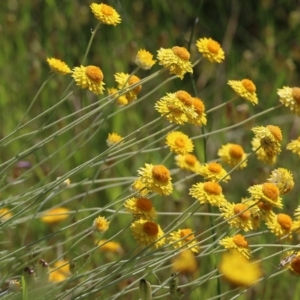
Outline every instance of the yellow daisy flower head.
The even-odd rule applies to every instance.
[[[271,183],[267,182],[269,183],[265,183],[258,185],[254,185],[247,189],[251,195],[251,198],[255,201],[261,201],[271,205],[275,207],[282,208],[283,206],[282,202],[282,198],[280,197],[280,193],[279,188],[273,183]]]
[[[149,52],[143,49],[142,49],[138,51],[135,59],[135,63],[141,68],[145,70],[151,69],[151,68],[156,62],[156,60],[153,60],[153,55]]]
[[[110,222],[105,219],[107,218],[100,216],[98,216],[93,222],[93,226],[94,230],[99,232],[103,233],[108,230]]]
[[[244,162],[240,164],[238,168],[241,169],[245,168],[247,165],[247,159],[246,161],[247,155],[241,145],[235,144],[228,143],[228,144],[222,146],[218,151],[218,156],[221,158],[222,162],[226,163],[232,167],[234,167],[244,160],[246,160]]]
[[[200,163],[196,157],[192,154],[187,154],[183,155],[176,155],[175,157],[176,165],[180,168],[184,170],[187,170],[195,173],[199,173],[200,167],[201,166]]]
[[[108,91],[108,95],[110,95],[113,97],[109,97],[113,100],[117,99],[116,100],[116,104],[121,107],[128,105],[128,99],[127,99],[125,94],[119,96],[119,91],[115,88],[108,88],[107,91]]]
[[[250,80],[248,79],[244,79],[240,81],[230,80],[228,81],[228,85],[240,96],[245,99],[250,101],[253,105],[258,104],[258,99],[256,93],[256,88],[255,84]]]
[[[204,58],[207,58],[210,62],[217,63],[221,63],[225,58],[225,54],[219,43],[214,40],[210,38],[201,38],[197,40],[196,45],[198,49],[198,51],[202,54]]]
[[[223,169],[222,165],[218,163],[214,162],[212,162],[200,166],[199,170],[199,174],[204,177],[204,179],[208,181],[212,181],[217,182],[222,179],[222,181],[226,182],[231,179],[230,175],[227,175],[227,173],[225,169]]]
[[[48,224],[55,224],[63,221],[69,217],[69,209],[62,207],[58,207],[49,210],[42,214],[41,221]]]
[[[281,129],[277,126],[269,125],[265,127],[263,126],[259,126],[252,128],[253,133],[254,131],[255,137],[260,139],[260,143],[267,155],[272,156],[279,154],[281,151],[281,147],[280,143],[282,140],[282,136]]]
[[[185,74],[185,73],[190,72],[188,73],[193,73],[192,65],[190,61],[189,62],[190,57],[190,53],[188,51],[185,47],[173,46],[175,47],[167,49],[161,48],[158,52],[157,57],[159,61],[159,64],[170,71],[170,74],[174,74],[177,75],[182,80]]]
[[[292,229],[291,229],[292,231],[297,233],[298,235],[300,232],[300,222],[299,218],[297,219],[294,221],[293,221],[292,225]]]
[[[193,107],[196,114],[196,117],[193,116],[189,114],[187,114],[188,122],[196,126],[199,126],[206,125],[207,122],[205,110],[205,106],[202,100],[196,97],[192,97],[193,103]]]
[[[116,81],[118,84],[118,90],[119,88],[122,93],[125,89],[126,93],[125,95],[128,102],[129,103],[130,103],[137,99],[137,96],[140,92],[142,88],[142,85],[137,85],[140,80],[140,78],[135,75],[131,75],[120,72],[121,73],[116,73],[114,76]]]
[[[293,222],[290,216],[286,214],[280,213],[282,214],[278,214],[271,220],[266,221],[266,225],[270,230],[273,233],[278,237],[282,237],[288,235],[289,235],[289,238],[291,238],[292,226]]]
[[[172,260],[172,268],[173,272],[177,272],[185,274],[192,274],[196,272],[198,268],[197,261],[194,254],[191,250],[187,249],[181,252],[173,259]]]
[[[292,87],[294,88],[288,87],[283,87],[282,89],[278,89],[277,94],[278,94],[280,98],[279,101],[291,110],[291,111],[299,116],[300,116],[300,88],[298,87]]]
[[[117,13],[115,9],[108,5],[102,3],[100,4],[92,3],[90,6],[91,9],[96,18],[102,23],[108,25],[112,25],[116,26],[117,24],[121,23],[121,19],[119,14]]]
[[[194,147],[192,140],[186,135],[179,131],[174,131],[167,134],[166,141],[167,146],[169,147],[171,152],[178,154],[184,155],[188,153],[193,151]]]
[[[77,86],[79,86],[84,89],[86,88],[88,89],[95,94],[103,94],[104,86],[105,85],[103,81],[104,76],[100,68],[96,66],[92,66],[92,65],[86,67],[81,65],[80,67],[75,67],[73,70],[72,77],[73,77],[75,81]]]
[[[289,143],[288,143],[286,148],[287,150],[291,150],[291,151],[299,156],[300,156],[300,136],[297,138],[299,139],[293,140]]]
[[[220,272],[227,281],[235,287],[249,287],[255,283],[262,276],[262,272],[259,264],[255,262],[255,263],[251,262],[237,251],[231,251],[223,254],[219,267]]]
[[[132,198],[128,199],[124,204],[128,211],[132,213],[135,218],[141,218],[147,220],[152,220],[156,218],[156,211],[152,204],[151,200],[147,198],[142,197],[138,198]]]
[[[61,282],[67,279],[67,276],[62,273],[58,270],[50,269],[49,282]]]
[[[63,259],[56,262],[55,261],[54,267],[50,269],[49,281],[52,282],[60,282],[66,280],[71,274],[69,270],[69,261],[63,260]]]
[[[248,231],[253,229],[252,224],[252,220],[250,211],[248,205],[247,205],[243,203],[231,203],[227,202],[226,204],[219,208],[223,217],[227,220],[229,225],[232,227],[238,228],[243,230],[247,232]]]
[[[0,223],[2,220],[2,222],[6,221],[12,217],[12,214],[8,208],[3,207],[1,208],[0,209]]]
[[[116,144],[121,142],[123,139],[123,137],[115,133],[110,133],[109,132],[108,137],[106,141],[108,147],[110,147]]]
[[[130,227],[133,236],[141,245],[148,246],[152,245],[153,247],[158,248],[164,245],[165,243],[164,233],[161,228],[157,223],[148,220],[142,219],[140,219],[133,222]]]
[[[113,241],[101,240],[98,242],[99,250],[102,252],[107,252],[111,253],[122,254],[124,251],[120,244],[120,243]]]
[[[238,234],[231,237],[226,237],[220,240],[219,243],[221,245],[225,247],[225,249],[227,249],[232,250],[232,249],[236,250],[242,254],[242,255],[248,259],[250,258],[251,254],[250,255],[250,250],[248,246],[248,242],[244,236],[240,234]]]
[[[267,180],[267,181],[272,183],[276,185],[278,188],[280,192],[280,194],[285,194],[292,190],[294,186],[293,174],[288,170],[284,168],[280,168],[273,170],[270,176]]]
[[[176,231],[170,233],[169,242],[175,248],[187,247],[193,252],[198,253],[199,251],[199,247],[192,231],[190,228],[186,228],[188,229],[180,229]]]
[[[56,73],[63,75],[65,75],[72,72],[71,70],[66,63],[58,59],[54,58],[47,58],[47,62],[51,70]]]
[[[192,186],[189,191],[189,195],[190,195],[198,200],[201,204],[208,203],[213,206],[215,206],[219,207],[225,205],[227,202],[223,194],[222,193],[222,187],[216,182],[208,181],[204,183],[197,183],[193,185]]]
[[[300,276],[300,251],[299,251],[294,254],[296,254],[292,259],[289,265],[289,269],[292,273],[293,274],[297,276]],[[294,253],[290,253],[291,256]]]
[[[260,147],[261,145],[260,139],[254,136],[251,142],[252,146],[252,150],[255,151],[256,156],[258,160],[268,165],[273,165],[275,164],[277,160],[277,156],[275,155],[268,155],[262,147]]]
[[[146,185],[142,182],[140,178],[137,178],[133,183],[131,186],[130,191],[133,192],[138,192],[138,195],[142,197],[144,197],[148,195],[150,191],[146,188]]]
[[[145,185],[147,189],[153,191],[151,192],[157,193],[160,195],[169,195],[173,192],[173,187],[171,182],[172,178],[171,177],[170,172],[165,166],[161,165],[159,165],[145,164],[145,168],[140,168],[138,172],[139,173],[141,182]]]

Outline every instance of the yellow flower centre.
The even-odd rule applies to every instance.
[[[245,205],[241,203],[239,203],[235,205],[233,210],[235,214],[239,214],[239,218],[243,220],[246,220],[250,219],[251,215],[249,210],[247,210],[248,206]],[[241,213],[243,210],[244,212],[242,213]],[[245,210],[246,210],[245,212],[244,209]]]
[[[151,236],[155,236],[157,235],[159,231],[158,226],[156,223],[149,221],[144,223],[143,228],[144,232]]]
[[[138,83],[140,81],[139,77],[135,76],[136,75],[132,75],[128,81],[129,85],[132,85]],[[137,94],[141,91],[142,87],[141,85],[138,86],[133,89],[133,90],[135,94]]]
[[[247,79],[243,79],[241,82],[243,86],[248,92],[253,93],[256,91],[256,87],[254,83],[251,80]]]
[[[233,237],[233,242],[239,247],[247,248],[248,247],[248,243],[245,238],[245,237],[240,234],[238,234]]]
[[[175,140],[175,145],[180,148],[184,148],[186,144],[185,139],[182,137],[177,137]]]
[[[270,125],[266,126],[266,127],[278,142],[281,142],[282,140],[282,136],[281,129],[277,126]]]
[[[182,229],[180,232],[180,234],[181,238],[185,238],[186,241],[190,241],[190,240],[194,239],[194,235],[192,234],[192,230],[190,229]]]
[[[240,145],[234,144],[233,146],[232,144],[229,150],[229,154],[232,158],[236,159],[240,159],[242,158],[244,154],[244,150],[243,149]]]
[[[222,166],[219,164],[215,162],[211,162],[213,163],[209,163],[208,168],[208,169],[210,172],[219,174],[222,170]]]
[[[269,211],[271,211],[272,207],[272,205],[268,203],[260,202],[256,205],[262,210]]]
[[[193,103],[194,109],[198,115],[202,115],[205,109],[205,107],[203,103],[200,99],[196,98],[191,98],[194,100]]]
[[[153,166],[152,171],[152,175],[154,179],[160,182],[165,183],[169,181],[170,179],[170,173],[168,169],[165,166],[161,165],[155,165],[157,166]]]
[[[293,87],[295,88],[292,88],[292,96],[295,101],[300,105],[300,88],[296,87]]]
[[[193,104],[193,100],[190,94],[186,92],[181,90],[182,91],[177,91],[175,95],[175,97],[179,99],[183,104],[190,106]]]
[[[185,157],[185,161],[188,165],[193,166],[196,164],[197,160],[197,159],[194,155],[190,154],[186,154]]]
[[[288,230],[290,230],[292,225],[292,220],[290,216],[285,214],[281,214],[283,213],[277,215],[277,221],[283,229]]]
[[[103,79],[104,77],[102,72],[99,67],[93,66],[87,66],[85,72],[86,76],[91,80],[97,83],[100,83]]]
[[[293,258],[291,262],[291,266],[294,272],[298,274],[299,276],[300,274],[300,258],[297,254],[297,256]]]
[[[103,4],[102,4],[101,9],[101,11],[104,15],[108,16],[112,16],[114,12],[113,8],[107,5]]]
[[[280,194],[280,192],[277,186],[272,183],[264,183],[262,186],[262,191],[264,195],[270,199],[275,202],[277,201]]]
[[[214,54],[218,54],[218,53],[220,49],[221,48],[219,43],[213,40],[209,40],[207,44],[207,48],[209,51],[210,52]]]
[[[190,54],[185,47],[181,47],[175,46],[172,49],[172,50],[175,55],[183,60],[188,61],[190,58]]]
[[[143,211],[151,211],[152,207],[153,207],[152,203],[149,199],[145,198],[138,198],[136,202],[136,207],[139,209]]]
[[[222,193],[222,188],[218,183],[214,182],[205,182],[203,186],[204,189],[208,194],[219,195]]]

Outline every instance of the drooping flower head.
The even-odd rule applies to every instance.
[[[245,168],[247,165],[247,159],[246,161],[247,155],[241,145],[235,144],[228,143],[228,144],[222,146],[218,151],[218,156],[221,158],[222,162],[226,163],[232,167],[234,167],[240,163],[241,163],[238,168],[241,169]],[[240,162],[244,161],[243,162],[243,163]]]
[[[172,258],[172,270],[175,272],[179,272],[185,274],[192,274],[196,272],[198,268],[197,263],[197,261],[194,254],[191,250],[187,249],[188,250],[184,250],[177,255],[173,260]]]
[[[298,87],[292,87],[294,88],[288,87],[283,87],[282,89],[278,89],[277,94],[278,94],[280,98],[279,101],[291,110],[291,111],[299,116],[300,116],[300,88]]]
[[[173,46],[175,47],[167,49],[161,48],[158,52],[157,57],[159,61],[159,64],[170,71],[170,74],[174,74],[176,75],[181,79],[183,79],[185,73],[190,72],[188,73],[193,73],[192,65],[190,61],[189,62],[190,57],[190,53],[188,51],[185,47]]]
[[[173,189],[171,181],[172,179],[170,173],[170,172],[165,166],[161,165],[159,165],[145,164],[145,168],[140,168],[138,172],[139,173],[141,182],[144,184],[147,189],[153,191],[151,192],[157,193],[160,195],[167,195],[171,194]]]
[[[299,139],[293,140],[289,143],[288,143],[286,148],[287,150],[291,150],[292,152],[296,154],[300,157],[300,136],[297,138]]]
[[[107,218],[100,216],[98,216],[93,222],[93,226],[94,230],[95,230],[99,232],[103,233],[108,230],[110,222],[105,219]]]
[[[199,247],[192,231],[190,228],[186,228],[188,229],[180,229],[176,231],[170,233],[169,242],[172,246],[176,248],[187,247],[193,252],[198,253],[199,251]]]
[[[256,93],[256,87],[254,83],[250,80],[248,79],[244,79],[240,81],[229,80],[228,83],[228,85],[240,96],[245,99],[250,101],[253,105],[258,104],[258,99]]]
[[[261,145],[260,139],[254,136],[251,142],[252,146],[252,150],[255,151],[256,156],[258,160],[264,163],[269,165],[273,165],[276,163],[277,159],[276,153],[275,155],[268,155],[262,147],[260,147]]]
[[[157,223],[148,220],[142,219],[140,219],[133,222],[130,227],[133,236],[141,245],[148,246],[152,245],[153,247],[158,248],[165,244],[165,238],[163,238],[164,233],[161,228]]]
[[[193,107],[196,114],[196,117],[188,114],[187,113],[188,123],[198,126],[206,125],[207,122],[205,110],[205,106],[202,100],[196,97],[192,97],[193,103]]]
[[[278,237],[280,237],[278,238],[288,235],[291,239],[292,225],[293,223],[291,218],[289,215],[280,213],[282,214],[275,215],[275,217],[271,220],[266,221],[266,224],[270,231]]]
[[[66,208],[62,207],[58,207],[49,210],[42,214],[41,221],[48,224],[55,224],[63,221],[69,217],[69,214],[70,210]]]
[[[192,154],[187,154],[185,155],[179,155],[175,156],[176,165],[180,168],[184,170],[187,170],[195,173],[199,173],[200,167],[200,163],[196,157]]]
[[[167,146],[169,146],[171,152],[178,154],[184,155],[188,153],[193,151],[194,147],[192,140],[186,135],[179,131],[174,131],[167,134],[166,141]]]
[[[108,25],[112,25],[116,26],[117,24],[121,23],[121,19],[119,14],[117,13],[115,9],[108,5],[102,3],[100,4],[92,3],[90,6],[93,13],[98,20],[102,23]]]
[[[200,53],[211,62],[221,63],[225,58],[225,56],[224,52],[219,43],[214,40],[210,38],[201,38],[197,40],[196,45]]]
[[[88,89],[95,94],[103,94],[104,86],[105,85],[103,81],[104,76],[100,68],[96,66],[92,66],[92,65],[86,67],[81,65],[80,67],[75,67],[73,70],[72,77],[73,77],[75,81],[77,86],[79,86],[84,89],[86,88]]]
[[[224,178],[222,181],[226,182],[231,179],[230,175],[227,175],[227,173],[225,169],[223,169],[222,165],[218,163],[214,162],[212,162],[200,166],[199,170],[199,174],[204,177],[204,179],[208,181],[212,181],[217,182],[223,178]]]
[[[151,69],[151,67],[155,64],[156,60],[153,60],[153,55],[149,52],[143,49],[142,49],[138,51],[135,59],[135,63],[141,68],[145,70]]]
[[[115,133],[109,133],[106,142],[108,146],[109,147],[110,147],[116,144],[121,142],[123,139],[123,137]]]
[[[71,70],[66,63],[58,59],[54,58],[47,58],[47,62],[51,70],[56,73],[63,75],[65,75],[72,72]]]
[[[292,173],[288,170],[284,168],[280,168],[273,170],[270,177],[267,180],[277,186],[280,192],[280,194],[285,194],[292,190],[294,186],[294,182]]]
[[[238,234],[231,237],[226,237],[220,240],[219,243],[221,245],[225,247],[225,249],[233,250],[237,250],[239,252],[245,257],[248,259],[250,258],[251,254],[250,255],[250,250],[248,246],[248,242],[244,236],[240,234]]]
[[[132,198],[128,199],[124,204],[128,211],[132,213],[135,218],[141,218],[147,220],[152,220],[156,218],[156,211],[152,204],[151,200],[147,198],[142,197],[138,198]]]

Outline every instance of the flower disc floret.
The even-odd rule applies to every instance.
[[[197,40],[196,44],[198,51],[202,54],[204,58],[207,58],[210,62],[217,63],[221,63],[225,58],[225,54],[219,43],[214,40],[210,38],[201,38]]]
[[[212,163],[205,164],[199,167],[199,174],[205,178],[205,180],[212,181],[219,181],[223,178],[224,178],[223,181],[226,182],[231,179],[229,174],[228,176],[226,170],[222,168],[221,164],[214,162],[210,162]]]
[[[176,155],[175,157],[176,165],[180,168],[186,170],[188,170],[195,173],[199,173],[200,167],[201,166],[200,163],[196,157],[192,154],[188,154],[184,155]]]
[[[117,24],[121,23],[121,19],[119,14],[117,13],[115,9],[108,5],[102,3],[100,4],[92,3],[90,6],[93,13],[98,20],[102,23],[108,25],[112,25],[116,26]]]
[[[195,117],[188,115],[188,122],[196,126],[199,126],[206,125],[207,121],[205,110],[205,106],[202,100],[196,97],[192,97],[193,103],[194,112],[196,113],[196,117]]]
[[[186,228],[188,229],[180,229],[176,231],[170,233],[169,242],[175,248],[177,248],[188,247],[192,252],[197,253],[199,252],[199,247],[192,231],[190,228]]]
[[[153,55],[149,52],[143,49],[142,49],[138,51],[135,59],[135,63],[141,68],[146,70],[151,69],[151,68],[155,63],[157,61],[153,60]]]
[[[291,238],[292,227],[293,223],[291,218],[289,215],[285,214],[279,214],[276,216],[275,214],[275,217],[273,219],[266,221],[266,224],[270,231],[278,237],[282,237],[287,235]]]
[[[250,80],[248,79],[244,79],[240,81],[230,80],[228,81],[228,85],[240,96],[245,99],[250,101],[253,105],[258,104],[258,99],[256,93],[256,88],[255,84]]]
[[[225,249],[234,250],[235,250],[239,251],[242,255],[248,259],[250,258],[250,250],[248,246],[248,243],[244,236],[240,234],[238,234],[231,237],[226,237],[219,241],[219,244],[225,247]]]
[[[247,165],[247,155],[244,151],[244,149],[240,146],[241,145],[228,143],[228,144],[222,146],[218,151],[218,156],[221,158],[222,162],[226,163],[232,167],[234,167],[239,164],[240,164],[238,168],[241,169],[245,168]]]
[[[167,146],[169,146],[171,152],[173,152],[177,154],[181,154],[183,155],[193,151],[194,147],[192,140],[186,135],[179,131],[174,131],[167,134],[166,141]]]
[[[125,201],[124,205],[127,209],[127,210],[131,212],[135,218],[142,218],[146,220],[151,220],[156,218],[156,211],[152,204],[151,200],[147,198],[142,197],[138,198],[131,198]]]

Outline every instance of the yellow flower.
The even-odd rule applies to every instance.
[[[137,178],[133,183],[130,188],[132,192],[138,192],[138,195],[142,197],[144,197],[148,195],[149,194],[149,190],[147,189],[145,184],[142,182],[140,178]]]
[[[112,96],[113,95],[115,96],[111,97],[109,97],[113,100],[117,99],[116,100],[116,104],[121,107],[128,105],[128,99],[127,99],[125,94],[124,94],[120,96],[119,95],[119,91],[115,88],[108,88],[107,91],[108,89],[108,94]]]
[[[225,249],[229,249],[232,250],[232,249],[236,250],[242,254],[242,255],[248,259],[250,258],[251,254],[250,255],[250,250],[248,246],[248,242],[243,235],[239,234],[238,234],[231,237],[226,237],[220,240],[219,243],[221,245],[225,247]]]
[[[59,282],[63,281],[67,279],[67,276],[57,270],[50,270],[49,281],[52,282]]]
[[[289,268],[291,272],[295,275],[300,276],[300,251],[296,252],[294,257],[292,259],[289,265]],[[291,255],[294,253],[289,253],[289,255]]]
[[[53,72],[63,75],[65,75],[72,72],[71,70],[66,63],[58,59],[54,58],[47,58],[47,61],[50,68]]]
[[[140,80],[140,78],[134,75],[131,75],[120,72],[121,73],[116,73],[114,76],[116,81],[118,84],[118,88],[121,92],[126,91],[126,92],[125,96],[128,101],[128,103],[130,103],[137,99],[137,96],[140,92],[142,88],[142,85],[137,85]]]
[[[258,99],[256,93],[256,87],[254,83],[250,80],[248,79],[244,79],[240,81],[229,80],[228,83],[228,85],[240,96],[248,100],[254,105],[254,104],[258,104]]]
[[[156,211],[152,204],[151,200],[147,198],[139,197],[141,198],[131,198],[125,201],[124,205],[127,209],[127,210],[131,212],[135,218],[142,218],[146,220],[151,220],[156,218]]]
[[[115,133],[109,133],[108,137],[106,141],[106,142],[108,146],[109,147],[110,147],[116,144],[121,142],[123,139],[123,137]]]
[[[69,217],[69,209],[62,207],[57,207],[59,208],[54,208],[47,211],[48,212],[43,213],[43,216],[41,217],[41,221],[48,224],[55,224],[60,222],[63,221]]]
[[[192,274],[196,272],[198,268],[197,263],[195,256],[191,250],[187,249],[179,253],[172,261],[172,269],[174,272],[178,272],[186,274]]]
[[[227,220],[229,225],[232,227],[238,228],[243,230],[247,232],[248,231],[253,229],[252,224],[251,214],[249,210],[247,205],[243,203],[236,203],[238,204],[226,202],[226,204],[219,208],[223,217]]]
[[[294,217],[295,216],[297,220],[300,220],[300,205],[295,209],[294,213]]]
[[[205,110],[205,106],[202,100],[196,97],[192,97],[193,103],[193,107],[196,114],[196,118],[192,115],[187,114],[188,122],[196,126],[199,126],[206,125],[207,122]]]
[[[282,208],[283,206],[282,202],[282,198],[280,196],[280,192],[278,188],[275,184],[271,183],[263,183],[265,184],[251,186],[248,190],[251,195],[252,199],[255,201],[261,201],[271,205],[275,207]]]
[[[161,48],[158,52],[157,57],[159,61],[159,64],[170,71],[170,74],[174,74],[176,75],[181,79],[183,79],[184,75],[186,72],[193,73],[192,65],[190,61],[189,62],[190,57],[190,53],[188,51],[185,47],[181,47],[175,46],[171,49],[167,49]]]
[[[152,245],[153,247],[158,248],[164,245],[165,241],[165,238],[163,238],[164,233],[159,225],[154,222],[142,219],[140,219],[133,222],[130,227],[132,232],[133,237],[138,241],[141,245],[148,246]]]
[[[267,180],[277,186],[280,192],[280,194],[285,194],[292,190],[294,186],[294,182],[292,173],[286,169],[282,168],[278,168],[278,169],[273,170],[270,177]]]
[[[278,126],[269,125],[265,127],[263,126],[259,126],[252,128],[253,133],[254,131],[255,137],[260,139],[260,143],[267,155],[272,156],[279,154],[281,151],[281,147],[280,142],[282,141],[282,137],[281,130]]]
[[[80,67],[75,67],[73,70],[72,78],[73,77],[75,81],[77,86],[79,86],[84,89],[85,88],[89,89],[91,91],[95,94],[103,94],[104,86],[103,78],[104,78],[103,74],[100,68],[92,65],[86,67],[81,65]]]
[[[300,220],[298,219],[294,221],[293,221],[291,230],[294,232],[298,233],[299,235],[300,231]]]
[[[65,260],[59,260],[54,264],[54,268],[51,268],[50,270],[49,281],[52,282],[60,282],[66,280],[68,276],[70,276],[69,266],[69,262]]]
[[[121,19],[119,14],[117,13],[115,9],[108,5],[102,3],[100,4],[92,3],[90,6],[93,13],[98,20],[102,23],[108,25],[112,25],[116,26],[117,24],[121,23]]]
[[[287,150],[291,150],[291,151],[299,156],[300,156],[300,137],[297,138],[299,139],[293,140],[289,143],[287,145]]]
[[[201,38],[197,40],[196,45],[200,53],[211,62],[221,63],[225,58],[225,56],[224,52],[219,43],[210,38]]]
[[[185,154],[187,155],[179,155],[175,156],[176,165],[180,168],[186,170],[188,170],[195,173],[199,173],[200,165],[200,163],[194,155],[190,154]]]
[[[135,59],[135,63],[141,68],[146,70],[151,69],[151,68],[155,63],[157,61],[153,60],[153,55],[149,52],[143,49],[142,49],[138,51]]]
[[[121,254],[124,252],[120,244],[119,243],[114,241],[101,240],[98,242],[99,250],[102,252],[107,252]]]
[[[241,163],[238,168],[241,169],[245,168],[247,165],[247,160],[244,160],[247,158],[247,154],[245,153],[243,148],[240,146],[241,145],[228,143],[228,144],[222,146],[218,151],[218,156],[221,158],[222,162],[229,164],[232,167],[234,167],[240,163]],[[242,163],[240,162],[245,161]]]
[[[227,175],[227,173],[225,169],[223,169],[221,164],[215,162],[211,162],[200,166],[199,169],[199,174],[204,177],[205,180],[212,181],[217,181],[221,180],[225,182],[226,182],[231,179],[230,175]],[[222,178],[225,176],[226,176],[223,180]]]
[[[222,254],[222,259],[219,266],[219,271],[227,281],[236,287],[248,287],[252,285],[262,276],[262,272],[259,264],[251,262],[237,251],[226,253]]]
[[[267,226],[270,230],[273,233],[278,237],[282,237],[286,235],[289,235],[289,238],[291,238],[292,224],[293,224],[291,217],[289,215],[280,213],[282,214],[280,214],[276,215],[272,220],[265,221]]]
[[[12,217],[12,214],[8,208],[2,208],[4,207],[0,208],[0,221],[4,222],[5,221],[6,221]]]
[[[168,133],[166,139],[166,144],[170,147],[170,151],[175,153],[184,155],[188,153],[193,151],[194,147],[192,140],[186,135],[179,131],[175,131]]]
[[[269,165],[273,165],[275,164],[277,160],[277,156],[275,155],[268,155],[262,147],[259,146],[261,146],[260,139],[254,136],[251,142],[252,146],[252,150],[255,151],[256,156],[258,160],[264,163]]]
[[[279,101],[287,107],[289,107],[291,111],[299,116],[300,116],[300,88],[298,87],[292,87],[294,88],[288,87],[283,87],[282,89],[278,89],[277,94],[278,94],[280,98]]]
[[[93,221],[93,226],[94,230],[98,231],[102,233],[104,233],[108,229],[110,222],[105,219],[107,218],[99,216]]]
[[[176,248],[187,247],[193,252],[198,253],[199,251],[199,246],[196,244],[198,244],[191,229],[187,228],[188,229],[180,229],[176,231],[170,233],[169,242],[172,246]]]
[[[172,193],[173,189],[171,181],[172,179],[170,173],[170,172],[165,166],[161,165],[159,165],[145,164],[145,168],[141,168],[138,172],[139,173],[141,182],[145,185],[147,189],[151,190],[152,192],[157,193],[160,195],[168,195]]]
[[[213,206],[217,206],[219,207],[226,204],[227,201],[222,193],[222,188],[217,182],[213,182],[210,181],[203,183],[197,183],[193,185],[190,189],[189,194],[193,197],[197,199],[201,204],[208,203],[212,205]]]

